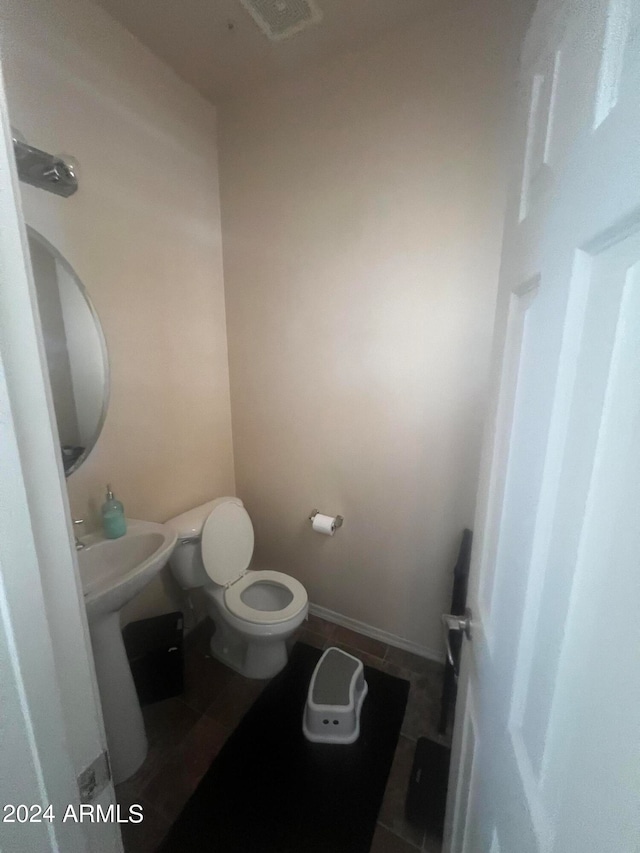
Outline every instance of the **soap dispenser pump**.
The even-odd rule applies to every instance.
[[[115,498],[110,484],[107,484],[107,488],[106,499],[101,509],[104,534],[106,538],[115,539],[125,535],[126,531],[126,522],[123,504]]]

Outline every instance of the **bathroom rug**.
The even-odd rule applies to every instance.
[[[241,721],[212,764],[160,847],[159,853],[369,853],[406,706],[410,683],[365,665],[365,675],[369,690],[362,709],[360,738],[353,745],[309,743],[302,733],[302,719],[310,678],[322,652],[303,643],[297,643],[284,670],[271,681]]]

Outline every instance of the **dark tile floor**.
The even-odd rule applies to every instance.
[[[149,746],[146,762],[133,777],[115,788],[120,805],[143,804],[145,819],[141,824],[122,824],[126,853],[153,853],[231,732],[268,682],[245,679],[210,656],[208,623],[204,622],[185,640],[185,694],[144,708]],[[417,738],[424,735],[446,743],[437,733],[442,666],[310,615],[296,638],[321,649],[333,645],[355,654],[366,664],[410,681],[409,699],[370,853],[440,853],[440,842],[412,826],[404,817],[404,803]]]

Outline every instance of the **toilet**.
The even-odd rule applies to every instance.
[[[294,578],[276,571],[256,571],[248,569],[254,549],[254,533],[251,520],[241,500],[235,497],[221,497],[186,512],[166,522],[177,534],[178,541],[170,560],[171,571],[181,587],[186,590],[201,588],[206,600],[207,611],[216,628],[211,641],[211,651],[214,657],[248,678],[264,679],[274,676],[286,665],[288,657],[288,641],[306,618],[308,610],[308,597],[304,586]]]

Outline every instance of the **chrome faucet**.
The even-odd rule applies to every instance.
[[[77,551],[84,549],[86,547],[84,543],[79,539],[77,535],[75,537],[75,547]],[[84,519],[73,519],[73,525],[80,525],[84,523]]]

